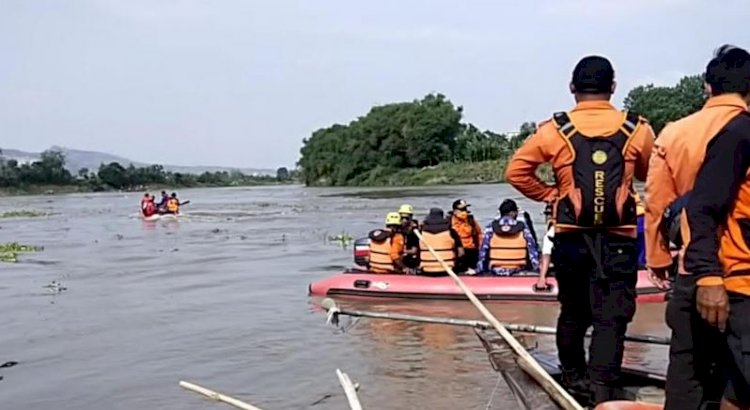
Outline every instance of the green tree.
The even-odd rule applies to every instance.
[[[683,77],[676,85],[671,87],[665,86],[655,86],[651,84],[636,87],[629,92],[624,101],[624,108],[639,114],[648,119],[654,130],[658,134],[668,122],[674,121],[700,110],[705,102],[703,80],[700,75]]]
[[[276,172],[276,176],[277,180],[281,181],[285,181],[289,179],[290,175],[288,169],[285,167],[279,167]]]

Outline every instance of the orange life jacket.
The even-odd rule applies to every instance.
[[[383,229],[377,229],[370,232],[368,236],[370,239],[370,261],[369,259],[370,270],[377,273],[388,273],[394,271],[393,261],[391,259],[390,253],[392,246],[394,232],[388,228]]]
[[[528,250],[527,246],[528,244],[524,236],[524,229],[525,225],[521,222],[517,222],[515,226],[501,225],[497,220],[492,223],[493,234],[490,240],[489,259],[489,265],[490,269],[495,268],[524,268],[527,264]]]
[[[179,210],[179,204],[178,200],[174,198],[170,198],[167,203],[167,211],[175,213]]]
[[[450,227],[446,223],[445,230],[436,233],[425,231],[422,232],[423,241],[420,241],[420,268],[425,272],[436,273],[446,271],[438,260],[430,251],[427,247],[428,243],[448,266],[454,268],[456,255],[455,250],[455,244],[453,238],[450,233]]]

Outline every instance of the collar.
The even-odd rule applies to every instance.
[[[742,97],[738,94],[725,94],[717,96],[711,97],[705,102],[704,108],[708,108],[720,106],[731,106],[743,109],[748,111],[748,105]]]
[[[572,111],[593,110],[617,110],[609,101],[597,100],[595,101],[586,101],[578,102]]]

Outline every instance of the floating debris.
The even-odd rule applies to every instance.
[[[39,247],[30,245],[25,245],[14,242],[10,243],[0,244],[0,262],[14,263],[18,262],[18,254],[28,252],[38,252],[43,250],[43,247]]]
[[[18,211],[12,211],[0,213],[0,219],[13,218],[22,218],[41,217],[49,215],[42,212],[26,210],[20,210]]]
[[[64,286],[59,282],[53,280],[51,283],[43,287],[47,289],[50,293],[62,293],[62,292],[67,290],[67,287]]]
[[[328,235],[327,240],[330,242],[334,242],[338,244],[343,248],[345,249],[350,245],[353,243],[353,238],[351,235],[342,232],[341,234],[333,236]]]

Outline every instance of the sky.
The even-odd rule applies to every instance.
[[[572,107],[572,98],[567,88],[573,66],[585,55],[600,54],[612,59],[619,87],[612,101],[619,106],[630,88],[640,84],[671,85],[685,75],[701,73],[715,48],[726,42],[750,48],[750,5],[747,0],[522,0],[386,0],[368,1],[336,0],[297,1],[207,0],[1,0],[0,5],[0,147],[37,151],[56,145],[112,153],[138,161],[170,164],[273,168],[296,164],[302,141],[317,129],[350,121],[367,113],[373,105],[417,99],[437,91],[464,108],[464,120],[497,132],[514,131],[523,121],[542,121],[556,111]]]

